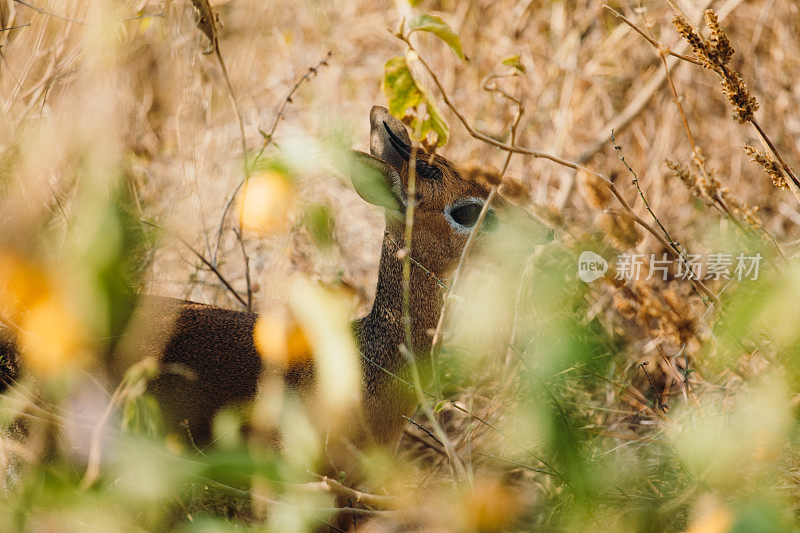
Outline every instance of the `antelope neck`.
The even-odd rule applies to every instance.
[[[375,300],[371,312],[365,317],[363,327],[375,337],[389,343],[381,348],[398,357],[398,363],[406,359],[400,354],[398,346],[405,343],[405,327],[403,319],[403,260],[398,257],[399,248],[388,234],[384,235]],[[434,274],[415,261],[411,261],[411,272],[409,297],[409,311],[414,354],[417,360],[427,359],[431,346],[432,339],[428,332],[436,327],[440,314],[442,301],[442,290],[439,285],[440,281]],[[396,369],[398,364],[392,364]]]

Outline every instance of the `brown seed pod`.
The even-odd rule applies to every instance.
[[[610,242],[616,247],[622,250],[629,249],[636,247],[643,238],[642,234],[631,217],[625,213],[614,211],[606,211],[599,216],[598,223],[600,228]]]
[[[577,172],[577,177],[580,193],[587,202],[592,206],[598,209],[604,209],[612,202],[612,194],[609,189],[598,176],[582,169]]]
[[[499,188],[499,193],[504,197],[516,203],[526,203],[530,198],[530,192],[528,186],[520,180],[506,176]]]
[[[502,179],[500,173],[496,168],[479,164],[474,162],[468,164],[461,169],[461,174],[464,179],[475,181],[491,186],[499,185]]]

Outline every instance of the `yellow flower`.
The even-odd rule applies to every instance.
[[[243,187],[238,204],[238,214],[242,227],[247,230],[265,233],[275,232],[283,226],[290,208],[293,198],[292,186],[285,176],[273,171],[265,171],[252,176]]]
[[[84,359],[84,338],[79,321],[65,309],[65,306],[54,298],[50,298],[42,301],[32,308],[22,322],[21,327],[23,334],[21,338],[22,355],[28,368],[33,372],[47,376],[52,376],[73,362],[77,362]]]
[[[312,353],[307,337],[301,326],[286,313],[279,311],[270,311],[259,316],[254,329],[254,341],[257,349],[264,360],[277,365],[284,366],[302,362],[311,357]]]
[[[693,521],[687,531],[687,533],[724,533],[730,530],[733,523],[733,518],[730,512],[723,508],[715,508],[708,511],[697,518]]]
[[[466,495],[462,504],[464,508],[464,516],[468,519],[468,530],[481,531],[498,531],[507,529],[523,509],[522,500],[518,492],[513,488],[502,481],[499,477],[492,475],[487,475],[476,478],[472,493]]]
[[[0,250],[0,316],[12,320],[31,305],[51,291],[50,281],[45,271],[19,255],[12,252]]]
[[[37,376],[51,377],[71,364],[82,362],[86,354],[86,335],[82,324],[75,312],[70,308],[54,275],[43,267],[24,257],[8,252],[0,252],[0,319],[7,319],[17,332],[25,368]]]

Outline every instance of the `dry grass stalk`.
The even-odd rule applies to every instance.
[[[674,101],[680,113],[687,136],[692,147],[692,163],[700,173],[699,177],[694,176],[674,161],[667,160],[667,165],[680,180],[697,196],[704,200],[707,205],[716,207],[727,216],[743,231],[755,231],[782,254],[774,239],[764,228],[757,214],[758,208],[750,206],[734,197],[726,187],[722,187],[713,170],[708,166],[707,161],[696,142],[666,61],[668,50],[630,20],[606,6],[618,18],[634,29],[648,41],[659,53]],[[675,16],[674,23],[679,32],[692,47],[701,61],[689,61],[716,71],[723,76],[723,85],[729,88],[726,92],[740,115],[755,124],[754,112],[759,108],[757,102],[751,97],[739,74],[728,70],[727,65],[734,52],[732,45],[720,27],[717,15],[711,9],[705,9],[704,16],[710,28],[711,36],[707,41],[696,31],[681,14]]]
[[[758,109],[759,105],[755,97],[751,95],[741,75],[728,65],[734,51],[729,39],[721,27],[716,13],[709,8],[705,12],[705,19],[709,29],[710,37],[706,39],[680,14],[676,14],[673,23],[677,30],[691,46],[696,55],[701,59],[703,66],[718,73],[722,78],[723,91],[734,109],[732,118],[740,123],[750,122],[770,149],[790,179],[792,191],[800,202],[800,181],[792,168],[786,163],[781,155],[759,124],[755,117],[755,113]]]
[[[689,43],[703,66],[718,73],[722,78],[723,92],[728,98],[734,110],[732,117],[740,123],[750,122],[754,120],[755,114],[759,107],[757,100],[751,94],[740,74],[730,68],[728,64],[734,52],[733,48],[725,33],[721,28],[715,12],[709,9],[705,11],[705,18],[711,35],[708,40],[698,33],[689,22],[680,15],[676,15],[673,22],[677,30]]]
[[[744,152],[751,158],[749,159],[762,167],[766,173],[772,180],[774,187],[781,189],[790,189],[786,182],[784,174],[780,165],[773,159],[765,153],[761,152],[747,143],[743,145]]]

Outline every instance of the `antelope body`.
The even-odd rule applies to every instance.
[[[264,372],[281,375],[287,386],[312,399],[315,380],[313,358],[285,369],[266,367],[254,344],[253,334],[257,315],[167,298],[145,297],[138,313],[156,325],[124,342],[141,355],[156,354],[161,372],[148,386],[158,400],[169,424],[176,428],[186,425],[195,442],[207,442],[211,436],[211,423],[216,412],[225,406],[254,399]],[[385,194],[377,194],[374,185],[353,177],[354,186],[362,198],[386,209],[386,230],[382,246],[375,301],[369,314],[351,324],[356,344],[361,355],[361,420],[340,437],[360,448],[374,444],[392,447],[399,439],[404,423],[417,404],[414,392],[392,375],[408,378],[406,357],[399,348],[407,341],[403,319],[403,262],[397,245],[404,242],[406,198],[412,144],[405,127],[382,107],[373,107],[370,114],[370,154],[355,152],[356,159],[376,171]],[[412,350],[421,369],[428,367],[432,331],[437,325],[443,297],[436,279],[446,279],[454,269],[489,191],[487,184],[462,178],[455,166],[438,154],[432,158],[421,150],[415,161],[416,192],[411,255],[410,307]],[[552,231],[519,208],[496,196],[477,241],[488,239],[496,223],[518,224],[528,234],[530,247],[552,240]],[[15,357],[16,345],[0,338],[0,352]]]

